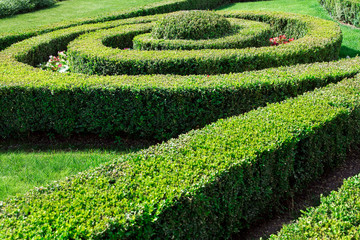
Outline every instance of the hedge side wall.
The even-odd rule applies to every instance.
[[[360,239],[360,228],[359,224],[360,220],[360,175],[357,175],[346,180],[343,185],[339,190],[332,192],[329,196],[321,198],[321,204],[320,206],[307,209],[297,221],[296,223],[284,226],[282,230],[277,234],[270,237],[271,240],[278,239],[284,240],[301,239]]]
[[[66,21],[38,28],[25,31],[16,31],[9,33],[4,33],[0,34],[0,50],[4,49],[12,44],[28,38],[52,31],[85,24],[93,23],[97,23],[121,19],[133,18],[134,17],[152,15],[182,10],[203,9],[212,9],[224,4],[229,3],[234,1],[230,0],[210,0],[206,1],[202,0],[165,0],[163,1],[146,5],[146,6],[115,12],[110,13],[104,16],[104,15],[98,18],[88,18],[78,19],[70,21]],[[237,2],[246,1],[248,0],[236,0]]]
[[[226,36],[214,39],[198,40],[192,40],[178,39],[174,40],[162,39],[157,39],[152,37],[151,33],[144,34],[136,36],[132,41],[133,45],[133,49],[138,50],[189,50],[212,49],[236,49],[252,47],[260,47],[269,45],[269,39],[272,35],[272,30],[269,24],[241,19],[229,19],[233,28],[233,32]],[[108,46],[105,39],[103,42],[105,46]],[[114,48],[119,46],[110,46]]]
[[[3,74],[0,83],[0,103],[3,107],[0,113],[0,134],[3,138],[24,136],[33,132],[50,132],[68,136],[77,133],[92,133],[104,136],[123,133],[140,137],[148,137],[160,139],[167,139],[194,128],[201,127],[217,119],[239,114],[267,103],[281,100],[329,83],[338,81],[345,77],[355,75],[359,70],[358,58],[331,63],[322,63],[236,74],[209,76],[204,75],[196,76],[155,75],[139,76],[91,76],[71,73],[65,74],[53,73],[34,68],[17,60],[34,64],[63,48],[72,40],[82,33],[125,24],[150,21],[153,16],[126,20],[79,26],[46,34],[15,44],[4,51],[0,52],[0,68]]]
[[[358,0],[319,0],[320,4],[329,12],[331,16],[340,21],[351,24],[355,26],[360,27],[360,1]]]
[[[136,153],[126,155],[114,162],[54,184],[34,191],[25,196],[19,196],[3,203],[0,209],[0,234],[4,239],[40,237],[44,239],[62,238],[79,239],[216,239],[228,238],[229,234],[243,228],[260,214],[278,205],[280,200],[321,174],[326,167],[335,165],[345,157],[348,147],[360,142],[360,76],[347,80],[281,103],[272,104],[236,117],[220,120],[200,130],[195,130],[170,141]]]
[[[330,61],[338,58],[342,37],[341,31],[338,25],[334,22],[297,14],[273,12],[229,11],[221,14],[235,18],[251,18],[270,23],[272,27],[281,32],[292,32],[291,37],[298,38],[297,40],[287,44],[275,47],[269,47],[237,49],[211,49],[184,51],[178,50],[150,51],[132,51],[108,48],[102,44],[105,39],[115,36],[119,38],[126,37],[135,29],[141,28],[141,26],[120,27],[116,29],[99,31],[79,37],[69,44],[68,49],[74,72],[79,72],[88,74],[115,75],[126,74],[130,75],[147,74],[177,74],[181,75],[198,74],[217,74],[257,70],[272,67],[293,65],[299,63],[306,63],[318,61]],[[121,46],[127,48],[131,46]]]

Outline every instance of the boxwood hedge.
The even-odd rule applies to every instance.
[[[232,2],[232,0],[206,0],[208,1],[200,0],[166,0],[140,7],[126,10],[118,11],[103,15],[96,18],[85,18],[62,22],[38,28],[31,29],[27,31],[14,29],[14,32],[4,33],[0,33],[0,50],[4,49],[12,44],[25,39],[45,33],[74,26],[92,23],[97,23],[114,20],[130,18],[141,16],[151,15],[165,13],[182,10],[201,9],[212,9],[224,4]],[[237,0],[237,2],[246,1],[248,0]]]
[[[270,236],[270,239],[292,240],[293,239],[360,239],[360,228],[359,224],[360,220],[360,174],[345,181],[342,187],[337,191],[332,193],[326,197],[322,197],[320,206],[307,209],[297,221],[296,223],[285,226],[278,234]]]
[[[331,16],[340,21],[345,21],[343,22],[349,23],[355,26],[360,27],[360,1],[358,0],[319,0],[320,4],[324,6],[324,7],[331,15]]]
[[[344,158],[349,146],[359,143],[360,129],[360,75],[353,79],[349,79],[284,102],[272,104],[236,117],[220,120],[200,130],[194,130],[180,137],[139,152],[125,155],[113,162],[45,187],[38,188],[24,196],[19,196],[3,203],[0,207],[0,234],[3,239],[25,238],[58,239],[216,239],[227,238],[231,232],[237,232],[255,219],[261,214],[278,205],[280,200],[321,174],[326,167],[333,166]]]
[[[2,18],[13,15],[21,13],[23,13],[35,11],[39,9],[47,8],[52,6],[55,5],[58,0],[3,0],[1,1],[0,2],[0,18]]]
[[[180,11],[172,13],[166,15],[162,18],[157,21],[152,30],[152,37],[159,39],[179,39],[196,40],[216,38],[222,37],[231,33],[232,27],[229,21],[221,15],[217,14],[213,11],[204,11],[195,10],[191,11]]]
[[[81,34],[103,28],[109,28],[120,25],[150,21],[157,16],[147,16],[138,18],[78,26],[41,35],[15,44],[0,53],[0,67],[2,75],[0,83],[0,103],[2,107],[0,114],[0,134],[3,138],[24,136],[36,132],[57,133],[66,136],[77,133],[92,133],[104,136],[124,133],[132,136],[166,139],[195,128],[201,127],[217,119],[239,114],[267,103],[281,100],[329,83],[338,81],[345,77],[354,75],[359,72],[359,58],[330,63],[321,63],[243,73],[212,76],[202,75],[181,76],[171,75],[121,76],[92,76],[72,73],[62,74],[43,71],[27,64],[36,65],[58,51],[64,49],[68,43]]]
[[[128,26],[128,30],[121,28],[117,29],[105,30],[83,35],[70,43],[68,49],[74,72],[108,75],[117,75],[126,74],[130,75],[147,74],[177,74],[181,75],[198,74],[214,74],[249,71],[258,69],[318,61],[330,61],[338,58],[342,37],[341,30],[336,23],[312,17],[288,13],[260,12],[247,12],[235,11],[221,13],[232,18],[249,18],[269,23],[283,33],[290,31],[297,40],[287,44],[275,47],[268,47],[237,49],[209,49],[185,51],[175,50],[153,51],[144,51],[115,49],[107,47],[102,43],[107,39],[131,34],[132,28]],[[131,46],[121,45],[121,48],[128,48]]]
[[[236,48],[257,47],[269,45],[269,38],[271,35],[271,28],[269,24],[241,19],[229,19],[233,27],[233,32],[224,37],[214,39],[198,40],[186,40],[180,39],[174,40],[153,38],[150,33],[143,34],[135,36],[132,41],[133,49],[138,50],[189,50],[212,49],[225,49]],[[103,43],[106,45],[106,38]],[[115,48],[119,46],[111,46]]]

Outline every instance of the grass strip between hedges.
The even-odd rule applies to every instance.
[[[125,155],[114,162],[80,174],[69,179],[31,192],[26,196],[20,196],[3,203],[0,212],[0,234],[4,239],[17,238],[35,238],[50,239],[57,238],[130,239],[170,238],[183,239],[211,239],[224,238],[244,227],[259,215],[278,205],[280,200],[321,174],[325,167],[333,166],[346,157],[346,151],[350,145],[359,142],[360,96],[360,76],[349,80],[307,93],[302,96],[255,110],[239,116],[220,120],[200,130],[195,130],[167,142],[136,153]]]
[[[286,225],[277,235],[273,235],[268,239],[283,239],[281,240],[306,239],[360,239],[360,175],[357,175],[346,180],[341,188],[337,191],[332,192],[330,195],[321,199],[321,205],[317,207],[307,209],[297,221],[296,223]]]
[[[355,58],[331,63],[319,63],[235,74],[211,76],[196,75],[188,76],[160,75],[134,76],[90,76],[72,73],[66,74],[53,73],[34,68],[17,60],[20,60],[35,65],[58,50],[63,50],[70,41],[82,33],[104,28],[109,28],[124,24],[150,21],[154,16],[87,25],[57,31],[32,38],[13,45],[0,53],[0,92],[0,103],[3,108],[0,114],[0,135],[5,138],[24,135],[38,131],[53,132],[67,136],[76,133],[94,133],[103,136],[122,133],[144,137],[153,137],[159,139],[167,139],[194,128],[198,128],[218,119],[242,113],[251,109],[284,99],[326,84],[338,81],[345,77],[350,77],[359,72],[359,59]]]
[[[228,20],[231,22],[233,28],[233,32],[223,37],[213,39],[197,40],[178,39],[174,40],[164,39],[156,39],[149,33],[136,36],[132,41],[133,43],[133,48],[137,50],[188,50],[211,49],[219,49],[240,48],[253,47],[268,46],[271,35],[271,28],[269,24],[241,19],[232,18]],[[117,47],[116,45],[111,47]]]
[[[111,75],[117,75],[126,74],[130,75],[145,74],[177,74],[181,75],[198,74],[215,74],[250,71],[274,67],[321,61],[330,61],[338,58],[342,39],[341,31],[338,25],[334,22],[297,14],[274,12],[246,11],[221,12],[226,17],[254,20],[271,24],[272,27],[284,34],[292,33],[291,37],[297,38],[294,42],[275,47],[246,48],[242,49],[208,49],[185,51],[175,50],[153,51],[124,50],[107,47],[102,43],[108,38],[130,34],[141,26],[118,27],[119,29],[104,30],[85,34],[70,43],[68,49],[74,72],[79,72],[88,74]],[[130,46],[120,46],[120,48],[127,48]]]
[[[205,1],[201,0],[168,0],[146,5],[146,6],[115,12],[110,13],[97,18],[86,18],[70,20],[33,29],[20,31],[14,30],[14,32],[0,34],[0,50],[2,50],[14,43],[28,38],[52,31],[90,23],[97,23],[121,19],[131,18],[141,16],[151,15],[165,13],[182,10],[201,9],[212,9],[232,1],[228,0],[209,0]]]

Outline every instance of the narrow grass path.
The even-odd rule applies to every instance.
[[[23,193],[36,186],[42,186],[52,181],[62,179],[66,177],[96,166],[115,158],[120,153],[96,150],[86,150],[84,151],[71,152],[59,151],[21,152],[23,151],[0,153],[0,201],[5,199],[10,196],[14,196],[17,193]]]
[[[134,149],[120,148],[114,151],[102,150],[98,148],[92,148],[81,150],[64,151],[63,149],[51,150],[29,150],[24,151],[21,147],[15,150],[1,150],[3,146],[0,142],[0,201],[17,193],[23,193],[36,186],[42,186],[52,181],[62,179],[66,177],[96,166],[113,159]],[[67,0],[50,9],[46,9],[31,13],[23,14],[8,18],[0,19],[0,32],[18,31],[67,20],[86,17],[92,17],[115,11],[141,6],[152,3],[163,1],[161,0],[135,0],[131,1],[119,0]],[[232,4],[221,8],[218,10],[266,10],[290,12],[305,14],[319,17],[330,20],[328,13],[322,8],[316,0],[271,0],[273,1],[249,2]],[[350,56],[353,57],[360,53],[360,29],[355,29],[348,26],[342,25],[342,29],[344,34],[344,40],[341,52],[342,57]]]
[[[160,2],[164,0],[133,0],[129,1],[125,0],[67,0],[58,3],[53,7],[29,13],[16,15],[11,17],[0,19],[0,33],[17,31],[21,30],[25,30],[64,21],[80,18],[93,17],[112,12],[122,10],[138,7],[157,2]]]
[[[104,163],[115,159],[124,154],[137,151],[155,144],[157,142],[140,140],[136,141],[124,138],[108,139],[99,138],[94,136],[79,136],[69,139],[60,139],[56,138],[52,140],[44,136],[39,136],[24,140],[14,140],[8,141],[0,140],[0,201],[4,201],[6,198],[25,193],[35,187],[44,186],[53,181],[60,180],[91,168],[97,167]]]
[[[297,13],[302,14],[309,15],[321,18],[328,20],[332,20],[326,10],[324,10],[317,0],[290,0],[292,1],[284,0],[269,0],[265,1],[251,2],[246,2],[236,3],[224,6],[217,10],[256,10],[277,11]],[[351,57],[355,57],[356,55],[360,55],[360,30],[348,25],[341,25],[341,29],[343,33],[343,42],[342,47],[340,53],[340,58]]]
[[[53,181],[59,180],[90,168],[96,167],[105,162],[113,160],[122,154],[137,150],[147,146],[137,143],[126,146],[119,146],[111,150],[103,150],[103,148],[93,147],[88,148],[83,145],[78,148],[74,148],[70,143],[65,146],[60,146],[49,144],[43,149],[37,149],[37,144],[20,143],[8,150],[12,144],[8,143],[0,142],[0,201],[1,201],[18,193],[22,194],[33,188],[45,185]],[[80,18],[100,16],[107,13],[142,6],[156,2],[159,2],[163,0],[134,0],[130,1],[122,0],[68,0],[58,3],[54,7],[29,13],[16,15],[11,17],[0,19],[0,33],[30,29],[63,21]]]

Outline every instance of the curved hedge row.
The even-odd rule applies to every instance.
[[[281,103],[271,104],[266,107],[211,124],[200,130],[195,130],[170,141],[133,154],[124,155],[114,162],[56,183],[44,188],[39,188],[25,196],[19,196],[0,205],[0,234],[3,239],[25,238],[60,239],[226,239],[231,232],[236,232],[258,217],[258,215],[278,205],[280,200],[321,174],[325,167],[334,165],[343,159],[349,146],[359,142],[360,100],[360,76],[347,80]]]
[[[21,13],[33,12],[39,9],[47,8],[52,6],[55,5],[58,0],[4,0],[0,1],[0,18],[2,18],[13,15]]]
[[[296,223],[287,225],[276,235],[272,235],[269,239],[293,240],[294,239],[360,239],[360,228],[359,224],[360,220],[360,175],[345,180],[343,185],[339,190],[332,192],[329,196],[321,198],[321,205],[314,208],[310,208],[298,219]]]
[[[195,40],[210,39],[222,37],[229,34],[232,30],[231,23],[224,17],[217,14],[213,11],[202,11],[197,10],[193,11],[180,11],[172,13],[167,14],[162,18],[157,21],[152,30],[152,36],[157,39],[169,39],[173,40],[178,39]]]
[[[65,48],[68,43],[81,34],[103,28],[109,28],[123,24],[147,22],[157,17],[151,16],[75,27],[46,34],[15,44],[0,53],[0,68],[3,74],[0,84],[0,103],[3,107],[0,116],[0,136],[5,138],[25,135],[35,132],[53,132],[67,136],[76,133],[90,132],[104,136],[124,133],[137,136],[164,139],[175,136],[191,129],[203,126],[219,118],[239,114],[267,103],[281,100],[298,94],[357,73],[359,68],[357,58],[333,63],[322,63],[289,68],[271,69],[255,72],[214,76],[176,76],[172,75],[122,76],[90,76],[72,73],[60,74],[43,71],[20,62],[36,65],[57,51]]]
[[[79,239],[83,238],[104,239],[180,238],[213,239],[224,238],[244,227],[263,213],[275,206],[292,191],[300,188],[311,179],[321,174],[325,166],[334,164],[342,159],[348,146],[358,141],[359,131],[357,126],[360,103],[358,79],[346,81],[283,103],[275,104],[242,115],[217,122],[141,152],[126,155],[114,162],[91,171],[85,172],[61,182],[37,189],[25,196],[17,197],[0,204],[0,236],[5,238]],[[73,73],[62,74],[43,71],[32,67],[47,59],[49,55],[66,48],[67,44],[82,34],[99,30],[142,23],[140,28],[149,25],[160,16],[148,16],[139,18],[78,26],[45,34],[14,44],[0,53],[0,133],[1,137],[18,136],[39,131],[59,133],[65,135],[88,132],[104,135],[123,133],[164,139],[228,116],[236,115],[269,103],[279,101],[348,77],[353,77],[360,72],[359,58],[336,61],[267,69],[258,71],[210,76],[202,75],[91,76]],[[283,33],[301,38],[312,30],[306,21],[298,21],[298,16],[276,13],[242,12],[241,16],[246,19],[265,22],[271,20],[271,13],[278,16],[274,29],[275,34]],[[336,58],[340,44],[339,30],[333,37],[324,39],[317,35],[311,35],[320,41],[327,42],[326,48],[334,48],[330,55]],[[110,46],[119,46],[119,38],[108,38],[106,44]],[[333,29],[337,29],[333,23],[325,23]],[[227,17],[240,13],[227,12]]]
[[[156,39],[152,37],[150,33],[139,35],[132,40],[134,50],[189,50],[212,49],[226,49],[237,48],[258,47],[268,45],[269,41],[269,37],[271,37],[271,28],[269,24],[246,20],[238,19],[231,19],[231,23],[234,28],[233,33],[221,38],[201,40],[187,40],[179,39],[175,40],[161,39]],[[108,41],[105,40],[103,43]]]
[[[85,24],[94,23],[98,23],[115,20],[131,18],[141,16],[151,15],[165,13],[182,10],[201,9],[212,9],[216,7],[233,1],[231,0],[209,0],[205,1],[201,0],[163,0],[165,1],[158,2],[141,7],[137,7],[132,9],[115,12],[110,13],[97,18],[86,18],[78,19],[70,21],[66,21],[51,25],[24,31],[19,31],[14,28],[14,32],[8,33],[0,33],[0,50],[4,49],[12,44],[28,38],[49,32],[56,30],[62,29]],[[248,0],[236,0],[239,2]]]
[[[90,74],[113,75],[119,75],[126,74],[130,75],[147,74],[177,74],[181,75],[198,74],[214,74],[249,71],[272,67],[293,65],[299,63],[306,63],[318,61],[330,61],[338,58],[342,37],[340,28],[336,23],[312,17],[287,13],[251,12],[225,12],[224,15],[234,18],[254,18],[258,20],[264,20],[282,32],[288,31],[293,33],[292,37],[299,38],[288,44],[275,47],[268,47],[237,49],[211,49],[184,51],[177,50],[153,51],[145,51],[113,49],[102,44],[108,38],[127,36],[132,33],[132,26],[125,30],[123,28],[99,31],[81,36],[69,44],[68,51],[73,71]],[[129,48],[123,45],[119,48]]]
[[[331,14],[331,16],[340,21],[344,21],[345,23],[349,23],[355,26],[360,27],[360,1],[358,0],[319,0],[320,4]]]

